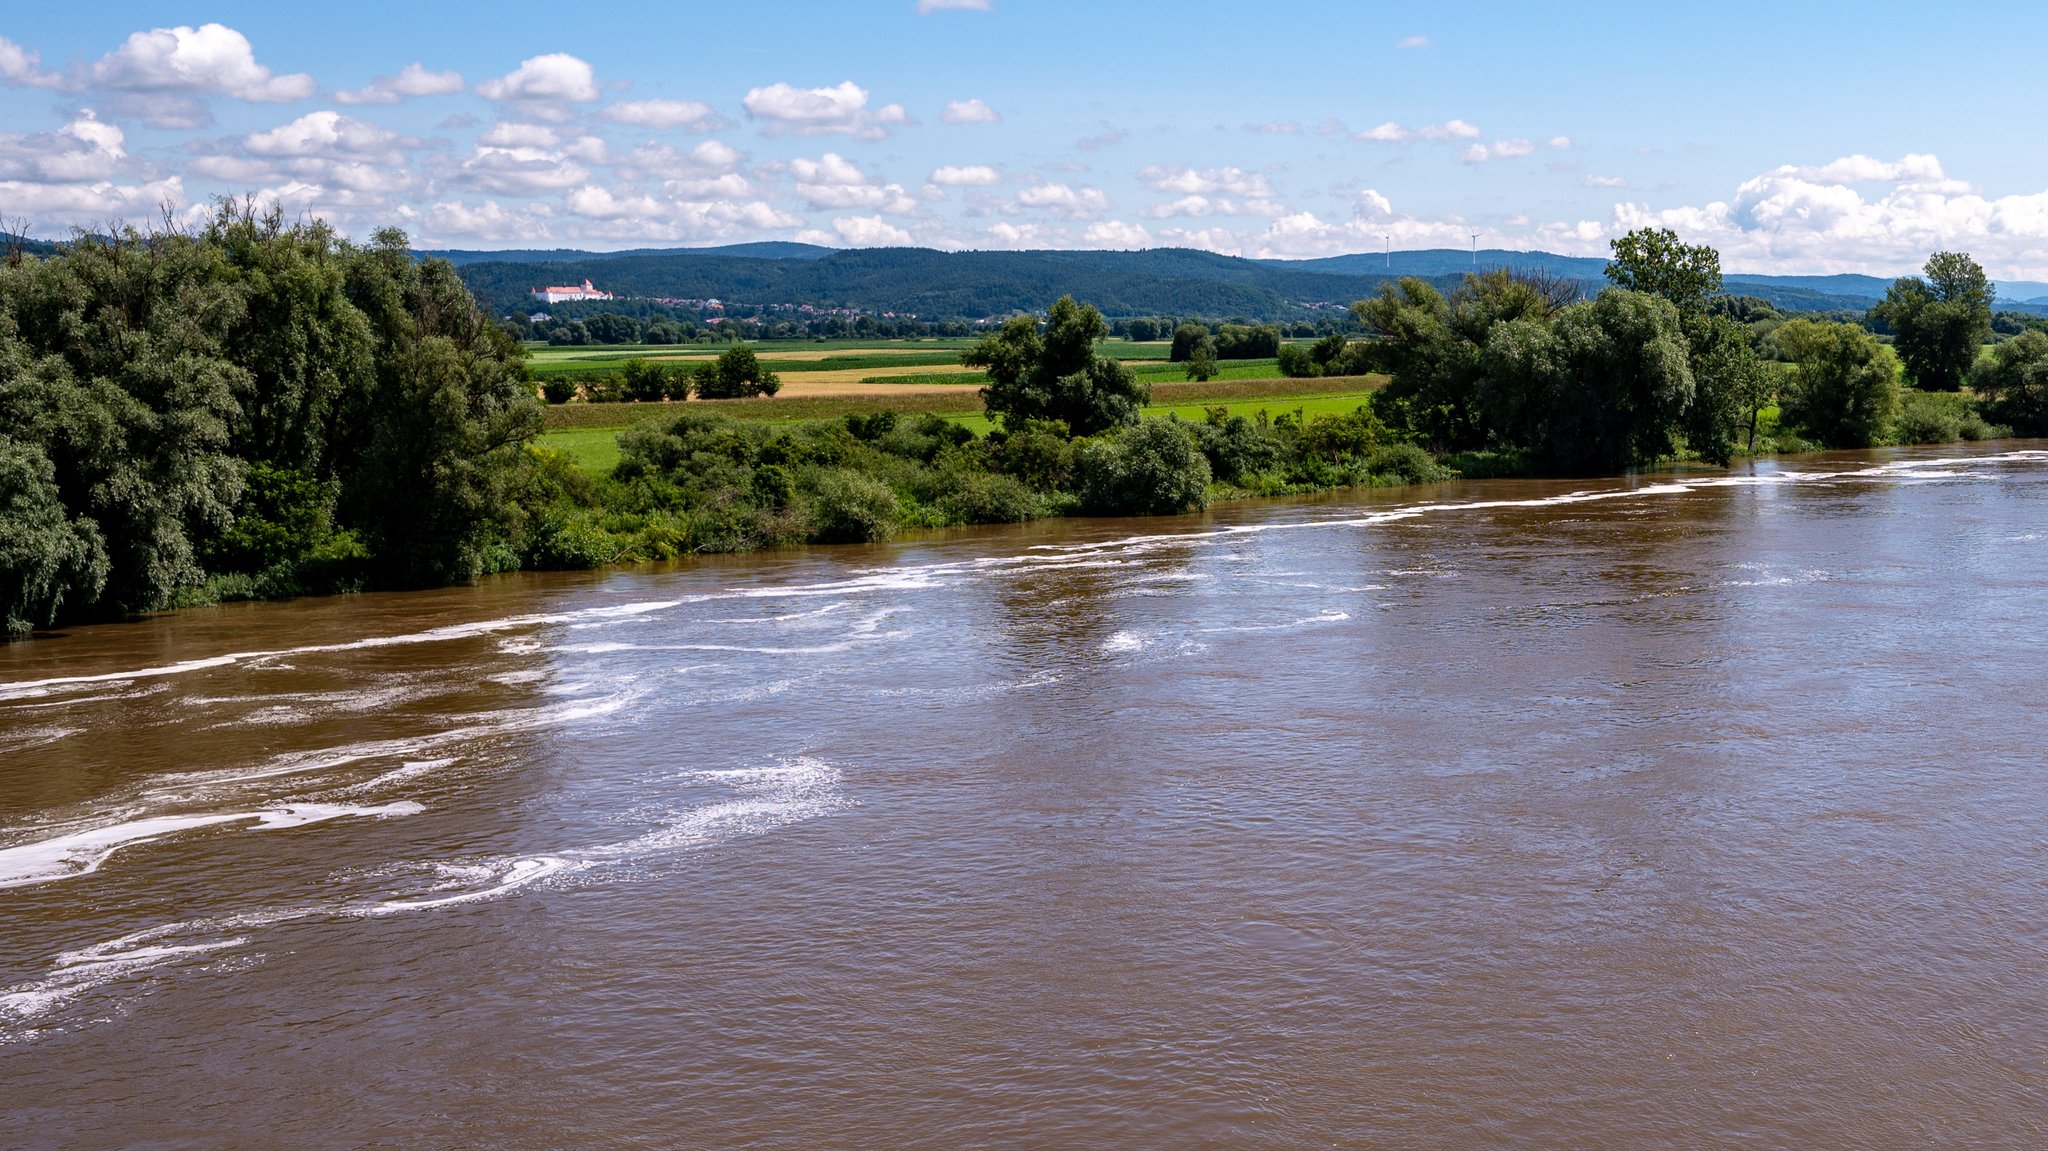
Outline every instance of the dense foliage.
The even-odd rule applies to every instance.
[[[348,245],[318,223],[285,227],[279,217],[226,205],[196,234],[132,232],[76,240],[53,258],[20,260],[0,269],[0,513],[6,525],[0,559],[7,629],[160,608],[207,584],[273,593],[359,583],[422,584],[461,578],[509,563],[518,514],[509,493],[539,415],[521,379],[520,351],[485,317],[447,263],[414,261],[401,233],[382,234],[369,246]]]
[[[1755,450],[1765,413],[1782,398],[1781,442],[1861,447],[1950,428],[1975,434],[1991,428],[1977,413],[1914,407],[1911,425],[1900,425],[1896,361],[1889,350],[1855,324],[1786,321],[1761,300],[1720,297],[1719,256],[1710,247],[1686,245],[1668,230],[1641,230],[1615,241],[1609,288],[1590,301],[1574,300],[1558,281],[1500,271],[1471,276],[1447,297],[1420,280],[1406,280],[1355,306],[1359,317],[1378,336],[1367,355],[1392,377],[1380,409],[1390,425],[1442,451],[1525,461],[1544,471],[1579,472],[1634,468],[1680,452],[1723,465],[1739,450]],[[1936,258],[1929,271],[1973,267],[1965,257]],[[1793,365],[1784,392],[1767,356]]]
[[[1782,399],[1786,419],[1805,430],[1823,446],[1843,448],[1865,447],[1880,442],[1897,413],[1899,402],[1899,363],[1890,350],[1856,325],[1795,320],[1779,331],[1778,337],[1797,369]]]
[[[962,358],[963,365],[985,369],[991,383],[982,391],[987,411],[1012,428],[1031,421],[1060,421],[1078,434],[1089,435],[1119,426],[1137,423],[1139,410],[1149,398],[1149,390],[1125,364],[1097,355],[1094,344],[1108,336],[1108,326],[1095,308],[1077,303],[1071,296],[1063,296],[1050,307],[1044,332],[1032,317],[1016,317],[974,346]]]
[[[1995,294],[1982,267],[1965,253],[1937,251],[1924,266],[1925,277],[1906,277],[1894,282],[1883,301],[1870,310],[1872,318],[1895,338],[1893,346],[1916,387],[1938,391],[1958,391],[1976,360],[1981,346],[1993,337],[1992,301]]]
[[[1986,401],[1990,418],[2023,435],[2035,436],[2048,435],[2048,336],[2037,330],[2029,330],[1998,345],[1978,363],[1972,378],[1973,387]]]

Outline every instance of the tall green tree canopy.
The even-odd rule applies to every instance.
[[[1972,386],[1986,399],[1989,413],[1994,420],[2009,425],[2019,434],[2037,436],[2048,432],[2048,336],[2037,330],[2029,330],[1996,346],[1977,366],[1972,376]]]
[[[1686,318],[1705,310],[1708,300],[1722,290],[1722,276],[1718,251],[1707,245],[1685,245],[1671,229],[1642,227],[1610,242],[1613,257],[1604,270],[1608,280],[1618,287],[1661,297],[1675,306]]]
[[[382,234],[370,246],[351,245],[317,222],[285,226],[280,215],[225,202],[199,230],[81,236],[56,256],[0,266],[0,426],[8,440],[0,467],[0,513],[17,548],[0,548],[0,591],[9,629],[157,608],[235,562],[271,562],[290,570],[315,551],[361,557],[360,577],[387,583],[430,582],[474,574],[493,564],[493,546],[519,527],[502,493],[539,421],[516,346],[481,310],[446,262],[414,260],[402,232]],[[338,533],[369,545],[330,547]]]
[[[1993,331],[1992,305],[1996,294],[1983,269],[1965,252],[1935,252],[1923,267],[1924,277],[1903,277],[1888,288],[1885,299],[1871,309],[1871,316],[1894,334],[1894,347],[1914,385],[1924,390],[1958,391]]]
[[[1501,269],[1478,275],[1469,275],[1449,298],[1420,278],[1406,278],[1384,288],[1379,296],[1353,304],[1354,315],[1380,337],[1372,352],[1379,368],[1392,377],[1384,392],[1391,422],[1449,451],[1499,447],[1500,429],[1489,424],[1480,411],[1484,347],[1496,327],[1525,319],[1545,326],[1556,313],[1556,301],[1523,278]]]
[[[1899,364],[1893,353],[1858,325],[1845,323],[1820,323],[1799,318],[1778,331],[1778,341],[1796,365],[1795,375],[1783,398],[1784,418],[1832,448],[1858,448],[1873,445],[1884,437],[1896,415],[1899,403]]]
[[[964,365],[983,368],[991,381],[982,393],[987,412],[1012,429],[1036,420],[1064,422],[1076,435],[1093,435],[1118,426],[1135,424],[1150,391],[1126,365],[1097,355],[1094,344],[1108,335],[1108,326],[1096,308],[1077,303],[1068,295],[1052,304],[1043,334],[1032,317],[1012,317],[999,331],[982,339],[962,356]]]

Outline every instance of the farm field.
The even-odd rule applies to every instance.
[[[860,367],[887,369],[924,364],[959,364],[959,356],[977,341],[968,338],[882,341],[762,341],[751,344],[762,361],[781,373]],[[558,346],[530,343],[526,345],[528,367],[538,379],[561,375],[596,376],[617,373],[629,359],[638,358],[670,362],[696,362],[716,359],[724,344],[665,344]],[[1109,340],[1097,344],[1102,354],[1123,361],[1168,361],[1170,342]]]
[[[1386,381],[1382,376],[1309,379],[1214,380],[1201,383],[1182,381],[1153,384],[1153,403],[1142,410],[1145,418],[1162,418],[1170,414],[1191,422],[1203,419],[1208,408],[1222,406],[1234,414],[1253,415],[1262,408],[1274,415],[1296,411],[1305,417],[1353,411]],[[716,409],[739,418],[783,422],[841,417],[890,410],[907,414],[931,412],[948,416],[980,436],[994,427],[982,412],[978,389],[955,387],[949,392],[859,396],[791,398],[786,385],[783,394],[771,399],[719,401]],[[566,404],[547,409],[548,429],[537,441],[539,446],[565,454],[583,471],[594,474],[610,470],[621,456],[615,438],[621,430],[641,422],[672,418],[682,407],[681,403]]]
[[[753,345],[764,367],[782,378],[781,399],[945,393],[962,389],[977,389],[986,382],[983,372],[961,366],[960,355],[975,342],[968,339],[881,341],[758,342]],[[537,379],[569,377],[585,380],[616,376],[630,359],[643,358],[652,362],[690,364],[714,361],[722,347],[718,345],[625,345],[602,347],[563,347],[528,345],[528,367]],[[1170,342],[1109,340],[1097,345],[1103,354],[1131,366],[1141,380],[1153,384],[1184,381],[1184,368],[1169,361]],[[1259,380],[1279,377],[1277,359],[1222,360],[1216,380]]]

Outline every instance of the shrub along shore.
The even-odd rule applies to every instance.
[[[1873,313],[1906,360],[1862,325],[1767,317],[1721,294],[1717,254],[1648,230],[1617,240],[1610,287],[1591,300],[1544,277],[1480,274],[1447,296],[1411,279],[1353,307],[1370,338],[1267,347],[1258,328],[1226,332],[1234,354],[1274,355],[1289,380],[1218,379],[1210,332],[1176,330],[1173,358],[1189,381],[1154,382],[1100,352],[1109,327],[1094,309],[1063,297],[1042,317],[1015,317],[958,355],[988,381],[978,392],[768,400],[779,380],[745,344],[683,369],[630,365],[625,385],[669,403],[541,405],[521,347],[479,307],[446,262],[413,260],[401,232],[353,245],[325,229],[227,204],[199,231],[78,238],[53,258],[16,257],[0,270],[0,623],[5,633],[227,599],[444,584],[517,568],[567,568],[799,544],[883,540],[899,530],[1077,514],[1148,515],[1195,511],[1217,499],[1435,481],[1466,475],[1613,473],[1680,458],[1725,465],[1737,454],[2039,433],[2048,425],[2048,334],[2028,329],[1989,348],[1989,287],[1968,257],[1942,252]],[[634,417],[598,466],[549,446],[542,431],[624,423]]]

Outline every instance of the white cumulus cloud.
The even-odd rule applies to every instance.
[[[54,73],[42,71],[39,54],[4,37],[0,37],[0,81],[9,84],[45,88],[56,88],[62,85],[62,77]]]
[[[1535,145],[1527,139],[1506,139],[1487,144],[1475,144],[1467,148],[1462,157],[1466,163],[1484,163],[1494,159],[1522,157],[1532,154],[1535,150]]]
[[[408,65],[395,77],[377,76],[364,88],[334,92],[335,101],[345,105],[396,104],[406,98],[453,94],[463,90],[463,78],[455,71],[433,72],[417,62]]]
[[[245,141],[247,150],[254,155],[269,157],[329,157],[340,155],[383,158],[395,163],[400,161],[397,133],[330,111],[312,112],[280,127],[250,134]]]
[[[103,181],[115,174],[125,156],[125,136],[118,127],[98,120],[90,109],[84,109],[64,127],[54,132],[20,134],[0,133],[0,180],[55,184]]]
[[[526,59],[513,71],[504,76],[480,83],[475,90],[487,99],[541,104],[580,103],[596,101],[601,98],[591,65],[579,58],[565,53],[550,53]]]
[[[500,121],[478,137],[478,143],[495,147],[524,147],[547,148],[556,146],[559,142],[559,133],[549,126],[513,121]]]
[[[1171,167],[1151,165],[1140,170],[1138,176],[1149,188],[1161,192],[1205,195],[1219,192],[1242,196],[1271,197],[1274,193],[1266,177],[1259,173],[1249,173],[1235,166],[1200,170],[1189,167]]]
[[[994,167],[985,165],[968,166],[942,166],[934,170],[929,177],[929,183],[944,186],[992,186],[1000,183],[1000,176]]]
[[[885,137],[890,127],[908,122],[908,115],[900,104],[892,104],[870,111],[867,107],[870,93],[849,80],[833,87],[802,89],[783,82],[748,90],[741,103],[751,117],[764,122],[768,134],[790,133],[803,135],[844,134],[870,139]]]
[[[1112,220],[1095,223],[1088,227],[1083,235],[1083,242],[1091,246],[1107,248],[1128,249],[1144,248],[1152,244],[1152,236],[1143,226],[1121,221]]]
[[[649,99],[616,103],[608,106],[599,113],[601,118],[614,123],[656,128],[697,127],[705,125],[716,116],[710,105],[702,102],[665,99]]]
[[[1022,207],[1043,209],[1060,216],[1076,219],[1092,219],[1108,209],[1110,199],[1097,188],[1083,186],[1078,189],[1063,183],[1052,183],[1032,186],[1019,192],[1016,201]]]
[[[913,246],[915,238],[903,228],[888,223],[878,216],[863,217],[841,217],[833,219],[833,233],[812,230],[801,233],[796,238],[805,242],[825,244],[841,243],[853,247]]]
[[[460,166],[457,177],[461,183],[496,195],[527,196],[576,187],[589,180],[590,170],[559,152],[539,147],[494,147],[481,144]]]
[[[970,123],[992,123],[1001,121],[1001,116],[992,108],[979,98],[973,98],[963,101],[951,101],[944,108],[941,118],[944,122],[957,124]]]
[[[1373,128],[1354,133],[1352,138],[1369,142],[1406,143],[1417,140],[1434,141],[1476,140],[1481,134],[1479,128],[1461,119],[1454,118],[1439,124],[1426,125],[1418,128],[1409,128],[1393,121],[1385,122]]]
[[[908,214],[917,211],[918,204],[898,184],[885,184],[871,178],[858,167],[838,154],[828,152],[818,159],[797,158],[789,162],[789,169],[796,181],[796,190],[811,207],[829,209],[869,209],[895,214]]]
[[[286,102],[307,98],[317,89],[312,76],[301,73],[278,75],[256,61],[250,42],[240,33],[216,22],[194,27],[158,28],[131,34],[122,46],[93,64],[88,75],[100,87],[131,92],[196,93],[224,95],[249,102]]]

